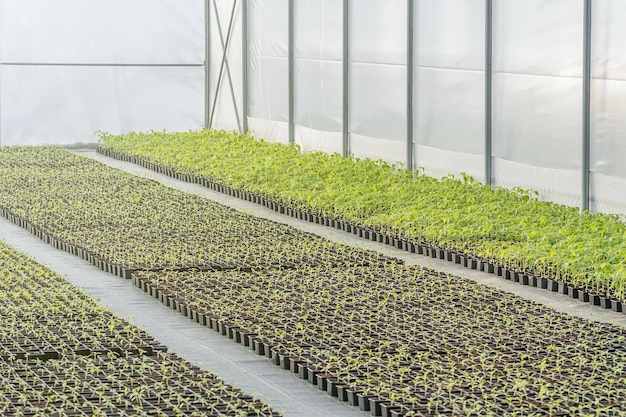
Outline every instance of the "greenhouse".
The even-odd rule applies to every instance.
[[[213,0],[178,2],[171,0],[0,0],[0,416],[283,416],[626,416],[626,180],[624,28],[626,4],[617,0]]]

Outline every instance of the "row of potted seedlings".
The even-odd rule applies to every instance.
[[[0,354],[1,360],[30,359],[49,359],[58,358],[65,355],[88,354],[95,352],[140,353],[150,355],[167,349],[146,333],[97,305],[92,299],[59,276],[1,242],[0,247]]]
[[[191,417],[224,416],[242,417],[261,416],[276,416],[269,406],[230,386],[214,376],[171,354],[159,352],[154,356],[144,356],[101,354],[85,356],[69,356],[49,361],[21,360],[0,363],[0,414],[16,416],[86,416],[93,417],[116,416],[187,416]]]
[[[145,270],[197,268],[217,269],[248,268],[263,266],[294,267],[301,264],[320,264],[331,265],[391,261],[375,252],[357,249],[337,244],[294,228],[254,217],[200,197],[171,189],[152,181],[130,175],[56,147],[30,147],[25,149],[3,148],[0,152],[3,160],[0,169],[3,181],[0,185],[0,213],[56,247],[78,255],[108,271],[129,278],[133,270]],[[48,161],[44,167],[31,160],[58,160],[58,165]],[[23,160],[24,153],[31,156]]]
[[[273,363],[294,372],[320,389],[373,415],[396,416],[449,415],[488,416],[626,415],[622,405],[626,402],[626,334],[623,328],[574,318],[504,292],[484,287],[465,279],[414,267],[381,264],[340,268],[305,267],[291,270],[138,272],[132,275],[135,285],[192,319],[270,358]]]
[[[283,260],[268,262],[266,257],[251,265],[234,264],[229,268],[194,269],[205,264],[177,260],[178,253],[169,253],[173,262],[136,264],[150,271],[135,271],[134,282],[184,314],[252,348],[328,392],[376,415],[408,416],[425,415],[553,415],[618,413],[624,400],[624,380],[621,376],[624,356],[622,329],[569,318],[504,293],[482,287],[465,280],[415,268],[405,267],[391,259],[304,236],[287,227],[284,236],[296,236],[301,243],[293,248],[282,246],[271,228],[249,229],[237,239],[267,231],[264,250],[280,253]],[[161,216],[143,201],[150,197],[178,199],[176,194],[150,192],[153,182],[141,180],[130,186],[120,186],[120,173],[81,161],[81,168],[67,161],[38,177],[35,171],[46,171],[43,166],[22,168],[34,177],[14,175],[6,168],[10,192],[21,182],[30,180],[47,199],[40,199],[38,194],[25,194],[23,203],[19,198],[0,196],[8,205],[5,210],[15,221],[49,236],[49,229],[33,225],[44,224],[60,236],[68,232],[68,224],[79,227],[81,216],[98,237],[106,235],[108,225],[117,245],[158,257],[170,249],[141,244],[141,240],[159,235],[157,230],[168,230],[164,220],[179,221],[174,214]],[[61,185],[84,172],[93,185],[81,194]],[[234,238],[212,248],[237,257],[241,248]],[[122,192],[114,200],[126,210],[123,216],[108,204],[112,188]],[[67,221],[56,207],[45,202],[57,198],[68,203]],[[51,151],[59,157],[73,158],[59,149],[34,148],[30,151],[41,156]],[[192,212],[186,217],[184,207],[166,201],[162,207],[174,206],[185,219],[194,218]],[[183,239],[191,229],[176,225],[176,239]],[[56,239],[78,247],[86,248],[85,240]],[[132,221],[154,212],[153,224]],[[118,254],[115,265],[132,265],[123,254]],[[238,219],[226,218],[230,228],[238,228]],[[85,186],[90,182],[79,179],[75,184]],[[126,226],[134,233],[123,234]]]
[[[98,306],[93,299],[55,273],[0,241],[0,414],[15,416],[269,416],[279,415],[267,405],[226,384],[218,378],[167,352],[166,348],[145,332]]]
[[[467,258],[469,266],[483,265],[484,270],[508,270],[513,278],[518,274],[521,283],[557,291],[604,308],[622,311],[626,292],[626,254],[625,226],[618,216],[577,212],[575,208],[539,201],[534,193],[519,189],[508,190],[483,187],[465,174],[458,180],[449,177],[439,180],[386,163],[314,152],[300,154],[298,147],[267,143],[235,132],[205,130],[194,132],[162,132],[134,133],[118,136],[101,133],[99,152],[107,156],[139,164],[186,181],[195,182],[269,207],[303,219],[332,226],[409,250],[444,259]]]

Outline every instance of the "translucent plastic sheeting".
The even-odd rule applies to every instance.
[[[390,161],[406,162],[406,98],[407,78],[406,74],[407,38],[407,0],[350,0],[349,5],[349,50],[350,68],[349,83],[350,109],[349,113],[350,151],[358,157],[374,155]]]
[[[592,29],[593,33],[592,38],[592,77],[617,80],[626,80],[626,54],[623,53],[626,46],[626,27],[624,23],[626,20],[626,3],[622,0],[597,0],[592,3]]]
[[[483,155],[479,155],[467,153],[457,152],[420,145],[416,145],[415,150],[416,157],[415,166],[419,168],[424,168],[424,173],[433,177],[440,178],[448,175],[452,175],[458,178],[464,173],[472,177],[478,182],[484,182],[484,159]]]
[[[416,165],[424,168],[426,173],[437,177],[465,172],[478,179],[483,177],[484,157],[485,86],[484,82],[485,0],[441,0],[437,1],[417,1],[415,7],[415,74],[414,135],[416,158]]]
[[[479,155],[484,155],[485,104],[484,82],[485,76],[483,71],[448,70],[435,68],[418,68],[415,80],[417,88],[414,122],[415,126],[415,142],[431,147],[457,152]]]
[[[406,137],[406,68],[402,66],[355,63],[351,65],[350,84],[350,132],[383,139],[405,141]]]
[[[270,141],[288,142],[288,136],[274,136],[282,130],[275,122],[289,123],[289,94],[288,35],[289,23],[288,0],[250,0],[248,8],[249,20],[249,70],[248,74],[249,84],[249,116],[257,120],[249,119],[250,129],[255,131],[256,135]],[[261,118],[267,121],[262,123],[257,123]]]
[[[505,0],[494,2],[493,97],[493,151],[496,182],[501,185],[535,189],[541,192],[541,198],[570,204],[580,200],[582,176],[582,94],[583,2],[575,8],[571,0],[533,0],[523,1]]]
[[[2,145],[18,145],[44,143],[66,144],[80,142],[96,142],[94,132],[100,130],[116,134],[132,131],[159,130],[164,129],[176,131],[202,128],[204,118],[204,107],[202,86],[204,78],[203,67],[89,67],[39,66],[23,67],[7,66],[2,69],[1,101],[2,105]]]
[[[184,7],[176,0],[59,0],[52,2],[44,0],[0,0],[0,145],[56,143],[96,142],[95,131],[100,130],[115,133],[126,133],[133,130],[188,130],[202,127],[204,108],[203,90],[204,78],[204,2],[187,2]]]
[[[583,15],[583,1],[561,0],[495,0],[493,4],[493,39],[494,43],[493,68],[495,72],[515,73],[569,77],[582,77]]]
[[[0,20],[1,58],[3,62],[33,63],[164,64],[201,64],[204,60],[204,5],[203,1],[185,2],[183,8],[179,0],[0,0]]]
[[[580,170],[582,158],[582,135],[581,131],[582,99],[582,79],[578,78],[542,76],[498,73],[493,76],[494,95],[493,100],[493,155],[499,158],[541,167]]]
[[[383,160],[388,162],[404,164],[403,155],[406,155],[406,143],[398,140],[389,140],[377,138],[369,136],[360,135],[353,133],[350,135],[351,141],[351,146],[353,150],[352,154],[360,158],[369,158],[375,160]]]
[[[603,0],[593,2],[592,17],[592,52],[591,117],[591,153],[590,157],[591,181],[591,210],[614,213],[626,213],[626,164],[624,160],[626,156],[626,118],[624,114],[626,107],[626,56],[624,52],[626,45],[626,28],[623,24],[626,18],[626,2],[619,0]]]
[[[626,179],[626,133],[626,81],[618,80],[605,80],[597,79],[592,81],[591,118],[591,135],[592,139],[591,148],[591,171],[621,178]]]
[[[622,214],[626,216],[626,179],[605,175],[600,173],[592,172],[590,175],[590,187],[593,191],[591,196],[590,209],[597,212]]]
[[[342,62],[319,60],[297,59],[295,63],[295,88],[294,118],[297,125],[324,131],[337,132],[342,132],[343,104]]]
[[[295,0],[294,5],[294,49],[295,59],[327,60],[334,61],[341,61],[343,56],[343,46],[342,42],[343,30],[343,0]]]
[[[210,113],[210,123],[212,128],[230,130],[243,130],[243,85],[242,81],[243,73],[242,48],[242,0],[209,0],[210,29],[209,90],[209,97],[207,97]]]
[[[294,120],[296,124],[296,143],[300,144],[304,150],[320,150],[342,153],[343,87],[342,71],[343,43],[343,0],[299,0],[294,3],[294,64],[295,68],[294,105]]]
[[[342,154],[343,146],[342,139],[344,135],[340,132],[332,132],[313,129],[298,125],[295,125],[295,143],[301,146],[302,152],[321,151],[331,154],[335,153]]]
[[[541,167],[495,158],[493,159],[494,185],[498,187],[513,188],[518,187],[524,189],[537,191],[543,200],[547,200],[562,204],[573,206],[580,206],[581,200],[581,175],[579,171]]]
[[[422,67],[440,68],[456,70],[473,70],[480,71],[484,70],[485,52],[485,0],[439,0],[435,1],[419,0],[415,2],[415,50],[416,65]]]
[[[288,122],[282,122],[252,117],[248,117],[248,121],[249,131],[252,132],[257,139],[261,139],[270,142],[274,142],[287,144],[289,136],[289,126]]]

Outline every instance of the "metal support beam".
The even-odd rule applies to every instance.
[[[348,157],[350,154],[349,125],[349,0],[343,0],[343,76],[342,74],[343,82],[343,130],[342,151],[343,157]]]
[[[288,131],[289,137],[289,143],[294,143],[295,141],[294,103],[294,0],[288,0],[288,97],[289,127]]]
[[[485,116],[484,139],[484,165],[485,185],[491,186],[493,177],[492,166],[492,79],[493,69],[492,65],[493,61],[493,0],[485,0],[485,92]]]
[[[244,133],[248,131],[248,97],[249,93],[248,86],[248,70],[249,66],[248,61],[248,0],[242,0],[242,79],[242,124],[242,128]]]
[[[204,98],[205,106],[204,129],[208,129],[210,125],[210,114],[211,110],[210,105],[210,98],[211,96],[210,91],[211,87],[210,82],[210,65],[211,59],[210,36],[210,0],[205,0],[204,4],[205,10],[205,60],[204,64],[205,68],[205,94]]]
[[[584,0],[584,28],[583,51],[583,106],[582,122],[583,131],[582,138],[582,192],[581,211],[589,210],[590,200],[590,144],[591,140],[590,125],[591,112],[590,109],[591,83],[591,71],[592,11],[592,0]]]
[[[407,85],[407,104],[406,102],[407,122],[406,165],[408,170],[413,170],[414,152],[414,147],[413,143],[414,139],[413,108],[414,90],[414,0],[407,0]]]
[[[226,40],[223,39],[223,33],[221,28],[221,24],[216,3],[213,1],[216,17],[216,21],[221,43],[223,50],[222,58],[219,71],[215,94],[211,108],[211,112],[209,122],[209,127],[212,127],[218,98],[224,75],[224,71],[226,70],[230,83],[231,91],[231,95],[235,108],[237,121],[239,130],[242,130],[237,110],[236,101],[232,84],[228,62],[228,50],[234,29],[234,23],[237,7],[237,2],[234,2],[232,7]]]

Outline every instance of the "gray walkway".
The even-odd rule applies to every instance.
[[[285,417],[360,416],[368,415],[315,389],[292,374],[270,364],[269,360],[230,340],[179,315],[131,285],[128,281],[103,272],[77,257],[53,248],[22,229],[0,218],[0,239],[31,255],[89,293],[112,311],[150,333],[162,343],[186,359],[218,375],[226,381],[268,401],[277,410],[285,410]],[[536,301],[560,311],[586,318],[626,326],[626,315],[604,310],[570,299],[565,296],[519,285],[488,274],[469,270],[453,264],[398,250],[386,245],[360,239],[351,234],[278,214],[261,206],[211,191],[203,187],[178,181],[134,165],[102,157],[91,150],[80,153],[132,173],[161,181],[170,187],[199,194],[233,207],[261,217],[283,222],[304,230],[318,234],[342,243],[373,249],[389,255],[404,259],[407,263],[426,266],[469,278]]]

